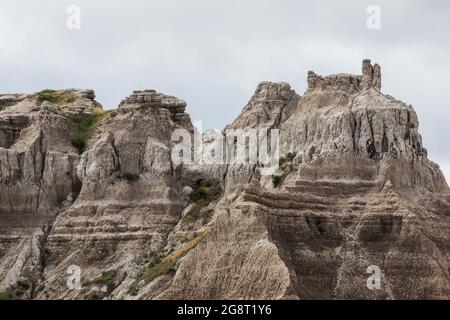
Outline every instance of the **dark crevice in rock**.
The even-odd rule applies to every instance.
[[[383,133],[382,144],[382,148],[381,153],[387,153],[389,150],[389,141],[387,137],[385,130]]]

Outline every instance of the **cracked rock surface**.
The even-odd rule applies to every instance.
[[[236,120],[221,132],[209,130],[202,133],[203,153],[209,160],[226,155],[211,153],[218,145],[233,150],[237,140],[226,141],[227,131],[250,129],[279,129],[281,165],[272,176],[264,176],[261,163],[207,163],[190,165],[174,163],[173,151],[178,142],[171,136],[176,129],[185,129],[194,141],[198,135],[186,111],[186,101],[152,90],[135,91],[110,112],[103,112],[92,90],[71,89],[30,94],[0,95],[0,292],[26,299],[450,299],[450,192],[439,166],[429,159],[420,135],[417,115],[411,106],[381,92],[381,67],[364,59],[361,75],[342,74],[321,76],[311,71],[307,74],[308,90],[300,96],[286,83],[262,82]],[[374,290],[367,287],[368,267],[380,269],[380,287]],[[75,290],[67,284],[74,266],[80,270],[80,284]],[[92,125],[80,135],[79,121]],[[82,145],[73,142],[76,134],[86,138]],[[261,140],[256,145],[260,152]]]

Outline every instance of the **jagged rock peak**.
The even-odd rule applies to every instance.
[[[295,91],[291,89],[289,83],[285,82],[276,83],[267,81],[262,81],[264,82],[259,83],[251,100],[255,101],[272,100],[289,100],[294,93],[295,95]]]
[[[277,83],[264,81],[266,82],[259,83],[253,95],[250,100],[232,124],[226,127],[228,129],[244,128],[269,127],[273,128],[278,126],[282,122],[290,116],[297,105],[299,96],[290,86],[288,83],[284,82]]]
[[[374,88],[381,91],[381,67],[377,64],[372,65],[370,59],[364,59],[362,63],[362,75],[355,75],[343,73],[326,76],[321,76],[310,70],[307,77],[308,83],[308,88],[307,92],[318,90],[323,90],[327,89],[334,90],[342,90],[353,93],[370,88]]]

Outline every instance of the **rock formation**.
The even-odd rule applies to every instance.
[[[280,159],[278,170],[269,176],[263,174],[264,164],[228,162],[187,164],[175,162],[173,151],[179,142],[172,137],[176,129],[186,130],[194,143],[198,134],[186,112],[186,101],[153,90],[135,91],[113,111],[104,112],[91,90],[47,90],[34,94],[0,95],[0,297],[36,299],[402,299],[450,299],[450,191],[438,165],[429,160],[418,130],[418,119],[412,107],[381,92],[381,67],[364,59],[361,75],[340,74],[322,77],[310,71],[307,78],[308,88],[301,97],[286,83],[262,82],[237,119],[222,132],[206,131],[202,137],[204,156],[226,159],[227,155],[211,153],[212,149],[235,149],[238,140],[227,136],[229,131],[250,129],[279,130]],[[380,287],[367,286],[370,270],[379,270]],[[79,270],[80,282],[70,283],[75,270]],[[257,147],[261,153],[262,142],[258,140]]]

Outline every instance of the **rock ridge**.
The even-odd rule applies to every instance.
[[[178,143],[172,136],[176,129],[185,129],[193,140],[195,131],[183,100],[154,90],[137,90],[123,100],[115,110],[106,113],[96,100],[94,91],[77,89],[46,90],[33,94],[0,95],[0,290],[1,297],[35,299],[450,299],[450,213],[450,192],[439,166],[429,160],[419,130],[417,115],[411,106],[381,92],[381,68],[366,58],[360,75],[343,74],[320,76],[311,71],[307,74],[308,88],[303,95],[297,94],[288,83],[261,82],[240,114],[223,132],[207,131],[201,136],[205,153],[223,140],[230,129],[277,129],[280,134],[279,169],[271,176],[263,175],[261,163],[223,163],[196,166],[175,163],[173,151]],[[381,285],[376,291],[367,287],[368,267],[380,269]],[[73,144],[74,125],[88,121],[91,126],[77,126],[86,140],[82,150]],[[77,291],[67,287],[68,271],[80,270],[81,284]]]

